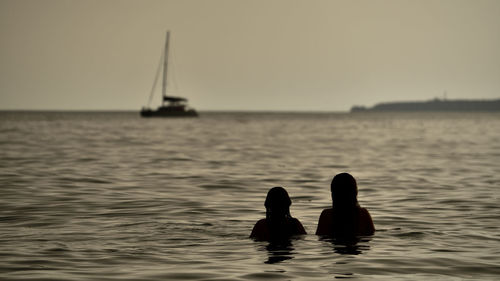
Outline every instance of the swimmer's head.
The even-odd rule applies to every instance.
[[[357,196],[358,190],[356,181],[353,176],[347,173],[341,173],[336,175],[333,179],[331,183],[331,191],[333,206],[336,207],[353,207],[358,205]]]
[[[268,193],[265,202],[267,216],[289,216],[289,208],[291,204],[290,198],[286,190],[282,187],[273,187]]]

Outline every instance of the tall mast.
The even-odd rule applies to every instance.
[[[167,73],[168,59],[169,41],[170,31],[167,31],[166,34],[165,48],[164,55],[163,73],[162,92],[162,96],[165,97],[166,97],[167,79]]]

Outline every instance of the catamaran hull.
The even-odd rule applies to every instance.
[[[180,111],[173,111],[145,110],[141,110],[140,115],[143,117],[198,117],[198,113],[194,110]]]

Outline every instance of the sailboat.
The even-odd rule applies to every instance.
[[[197,117],[198,113],[193,109],[188,107],[186,98],[180,97],[171,96],[167,96],[167,83],[168,57],[169,45],[170,33],[171,32],[167,31],[166,36],[164,53],[163,54],[163,71],[162,94],[162,101],[161,105],[155,111],[149,107],[143,107],[140,113],[142,117]],[[151,98],[154,92],[159,72],[158,72],[155,80],[153,84],[153,88],[150,95],[149,102],[151,102]]]

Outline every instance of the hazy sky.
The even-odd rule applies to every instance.
[[[138,110],[147,103],[161,53],[167,29],[171,30],[172,64],[172,94],[186,96],[190,101],[190,105],[200,110],[310,110],[347,111],[353,105],[372,105],[376,102],[398,100],[424,100],[442,96],[445,89],[449,98],[500,98],[500,0],[206,0],[0,0],[0,109],[127,109]],[[159,90],[152,105],[156,107],[160,102]]]

